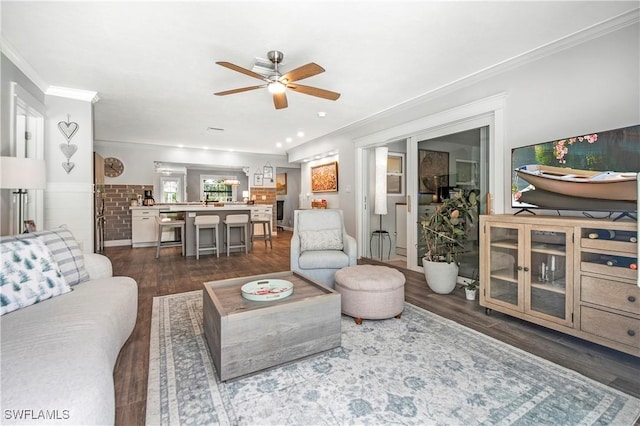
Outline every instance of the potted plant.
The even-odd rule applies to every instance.
[[[465,294],[466,300],[475,300],[476,298],[476,294],[479,286],[479,282],[478,278],[477,271],[474,271],[471,281],[463,285],[463,286],[465,290]]]
[[[423,260],[423,269],[427,283],[434,292],[442,294],[448,294],[454,290],[456,283],[460,258],[464,252],[470,229],[476,224],[478,217],[478,207],[477,196],[475,192],[470,192],[467,197],[461,192],[457,192],[450,198],[445,200],[436,208],[435,212],[421,221],[422,239],[426,246],[426,250]]]

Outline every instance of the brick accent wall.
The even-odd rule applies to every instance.
[[[105,241],[124,240],[131,239],[131,213],[129,209],[132,198],[136,198],[138,194],[142,196],[145,189],[152,189],[154,185],[105,185]]]

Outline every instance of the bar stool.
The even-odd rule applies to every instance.
[[[226,240],[225,242],[227,250],[227,256],[230,256],[230,249],[235,248],[244,248],[247,255],[248,253],[249,245],[247,242],[249,219],[249,214],[237,214],[235,215],[227,215],[224,221],[226,228]],[[234,228],[239,228],[240,232],[240,239],[237,244],[231,245],[231,230]]]
[[[251,240],[251,244],[255,240],[264,240],[265,246],[267,248],[267,240],[271,249],[272,247],[271,218],[257,216],[251,218],[251,233],[252,231]],[[254,225],[262,225],[262,235],[255,235],[253,231],[254,231]]]
[[[219,257],[219,231],[218,226],[220,222],[220,217],[216,215],[200,215],[195,217],[194,223],[196,230],[196,259],[199,259],[200,253],[202,251],[215,251],[217,257]],[[200,229],[212,229],[212,246],[202,247],[200,245]]]
[[[185,220],[180,220],[168,218],[161,218],[160,216],[156,216],[156,220],[158,224],[158,235],[156,255],[156,259],[159,258],[160,250],[161,247],[166,247],[181,246],[182,252],[181,252],[183,257],[185,254]],[[180,228],[180,241],[170,241],[162,242],[162,234],[164,230],[169,229],[174,229],[176,228]]]

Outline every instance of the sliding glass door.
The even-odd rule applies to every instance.
[[[415,157],[417,164],[417,191],[416,195],[417,219],[415,229],[417,244],[413,254],[417,266],[422,266],[422,258],[425,252],[425,247],[421,240],[421,221],[431,215],[445,199],[461,194],[467,196],[474,191],[480,201],[480,215],[485,213],[488,188],[488,145],[489,127],[485,126],[435,137],[417,136],[417,150]],[[459,275],[463,277],[471,277],[479,271],[479,233],[478,224],[468,224],[467,229],[468,239],[460,267]]]

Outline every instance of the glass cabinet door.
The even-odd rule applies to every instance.
[[[522,227],[518,225],[510,227],[506,225],[491,225],[489,227],[489,277],[485,278],[487,285],[485,297],[494,303],[522,311],[524,307],[522,292],[519,284],[518,261],[521,255],[521,251],[519,247],[519,241],[521,241]]]
[[[571,323],[569,302],[572,298],[572,264],[572,228],[552,228],[528,227],[528,258],[525,263],[528,267],[525,309],[529,314],[557,322],[564,323]]]

